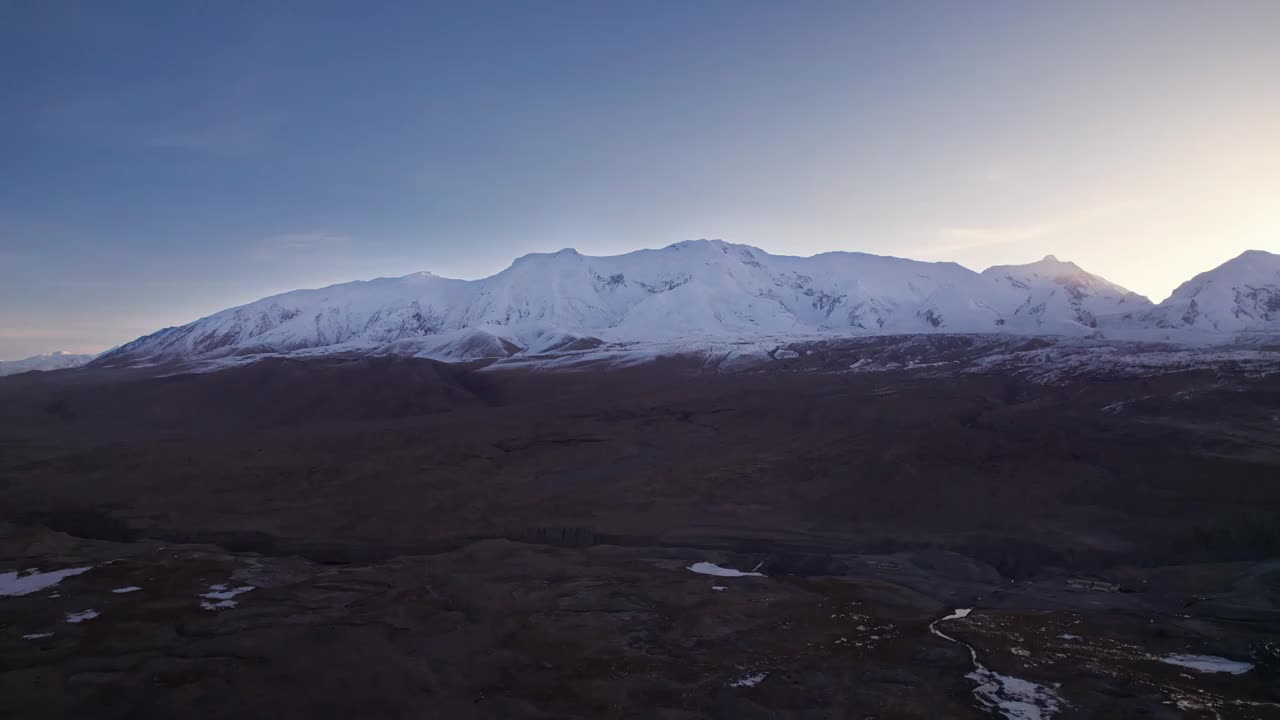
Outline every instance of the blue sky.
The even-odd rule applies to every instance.
[[[523,253],[574,247],[587,254],[610,254],[700,237],[718,237],[792,255],[844,249],[959,262],[975,269],[1054,254],[1160,300],[1180,281],[1250,248],[1280,249],[1280,2],[842,2],[836,3],[318,2],[122,2],[0,1],[0,360],[59,349],[94,351],[278,291],[422,269],[457,277],[488,276]]]

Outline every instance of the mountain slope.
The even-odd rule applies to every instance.
[[[1280,255],[1252,249],[1210,271],[1200,274],[1178,287],[1168,299],[1141,316],[1141,321],[1157,328],[1179,329],[1206,332],[1280,332]]]
[[[495,276],[473,281],[448,279],[424,273],[289,292],[221,312],[180,327],[165,329],[104,354],[97,365],[131,365],[276,353],[327,354],[345,352],[408,355],[456,361],[589,348],[603,343],[700,342],[743,339],[768,341],[818,335],[946,333],[1095,334],[1101,328],[1134,326],[1134,315],[1154,312],[1147,299],[1053,257],[1028,265],[995,267],[979,274],[954,263],[933,263],[859,253],[833,252],[805,258],[773,255],[749,246],[701,240],[609,257],[586,257],[573,250],[523,256]]]
[[[1011,328],[1034,331],[1047,326],[1051,328],[1077,324],[1080,328],[1098,328],[1100,320],[1121,313],[1141,312],[1151,309],[1152,303],[1147,298],[1085,271],[1074,263],[1061,261],[1051,255],[1038,262],[1022,265],[994,266],[984,271],[983,275],[999,285],[1008,287],[1025,298],[1009,320]]]
[[[849,253],[831,253],[813,258],[775,257],[757,249],[715,241],[694,241],[612,257],[585,257],[572,250],[523,256],[499,274],[477,281],[451,280],[424,273],[287,293],[218,313],[182,327],[166,329],[106,353],[99,364],[132,364],[314,349],[378,349],[458,360],[538,351],[601,341],[646,341],[684,337],[714,338],[815,333],[834,329],[849,332],[982,332],[998,330],[1003,307],[1012,304],[978,274],[954,264],[921,262]]]
[[[0,361],[0,376],[3,376],[32,371],[46,371],[78,367],[87,363],[96,356],[89,354],[75,354],[58,351],[50,354],[34,356],[14,361]]]

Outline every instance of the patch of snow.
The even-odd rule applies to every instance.
[[[973,692],[980,705],[987,710],[997,712],[1009,720],[1043,720],[1053,717],[1063,706],[1063,699],[1051,689],[1026,680],[994,672],[979,663],[977,669],[965,676],[978,683]]]
[[[254,586],[247,585],[232,588],[225,584],[215,584],[209,586],[209,591],[198,596],[206,599],[201,602],[200,607],[206,610],[216,610],[234,608],[238,603],[234,598],[239,595],[254,590]]]
[[[686,568],[695,573],[723,577],[741,577],[750,576],[763,577],[763,574],[755,571],[746,572],[734,569],[724,568],[713,563],[705,562],[699,562]]]
[[[22,638],[26,640],[36,640],[51,637],[53,636],[53,633],[35,633],[23,635]]]
[[[768,351],[762,347],[754,345],[748,345],[739,347],[718,358],[708,358],[708,364],[713,365],[716,372],[729,374],[758,368],[774,361]]]
[[[729,687],[754,687],[767,678],[768,672],[762,672],[756,674],[748,675],[731,683]]]
[[[722,586],[716,585],[711,588],[714,591],[724,591],[728,589],[727,586]]]
[[[29,594],[55,585],[65,578],[81,574],[90,570],[93,566],[79,567],[41,573],[35,568],[0,574],[0,596],[20,596]]]
[[[139,591],[143,588],[136,586],[127,586],[125,587],[117,588],[112,590],[112,593],[119,594],[124,594]]]
[[[93,619],[98,617],[100,613],[92,609],[87,610],[76,613],[70,613],[66,614],[65,619],[66,622],[76,624],[84,621]]]
[[[1076,640],[1080,639],[1080,636],[1067,633],[1059,634],[1058,638],[1066,640]]]
[[[950,614],[940,619],[940,621],[944,621],[954,619],[965,618],[972,612],[972,608],[957,608]]]
[[[1174,654],[1158,658],[1161,662],[1187,668],[1206,673],[1225,673],[1237,675],[1250,671],[1254,666],[1250,663],[1230,660],[1222,657],[1204,655],[1182,654]]]
[[[227,585],[223,584],[217,584],[209,586],[210,592],[199,595],[204,598],[222,600],[234,598],[238,595],[251,591],[256,588],[247,585],[229,589]]]

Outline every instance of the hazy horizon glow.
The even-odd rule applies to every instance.
[[[0,360],[59,350],[91,352],[277,292],[423,270],[465,279],[493,275],[519,255],[573,247],[587,255],[609,255],[706,236],[795,256],[841,249],[957,263],[975,270],[1055,255],[1159,302],[1178,284],[1249,249],[1280,250],[1280,4],[1266,0],[1215,3],[1137,0],[1126,3],[753,3],[646,4],[386,3],[372,8],[337,2],[221,3],[202,8],[164,3],[12,2],[0,8],[0,248]]]

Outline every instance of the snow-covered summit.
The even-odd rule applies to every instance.
[[[1147,299],[1052,256],[1028,265],[993,267],[980,274],[950,262],[925,262],[853,252],[830,252],[810,257],[776,256],[750,246],[715,240],[696,240],[616,256],[592,257],[571,249],[522,256],[497,275],[469,282],[423,273],[289,292],[220,312],[184,326],[162,330],[104,354],[98,364],[132,364],[291,352],[322,353],[350,351],[407,354],[451,360],[555,352],[607,343],[776,339],[832,335],[940,333],[994,333],[1090,335],[1114,326],[1135,326],[1155,310]]]
[[[1201,273],[1179,286],[1168,299],[1141,317],[1143,321],[1156,327],[1207,332],[1245,333],[1250,332],[1280,332],[1280,255],[1259,250],[1250,250],[1209,271]]]
[[[1047,326],[1077,325],[1082,328],[1096,328],[1119,314],[1128,314],[1149,310],[1153,305],[1147,298],[1084,270],[1074,263],[1061,261],[1051,254],[1039,261],[1023,265],[994,266],[981,273],[999,285],[1005,286],[1024,296],[1024,301],[1014,312],[1010,321],[1013,328],[1034,331]]]
[[[78,367],[85,364],[95,357],[90,354],[76,354],[56,351],[50,354],[34,356],[14,361],[0,361],[0,376],[3,376],[32,371],[46,371]]]

